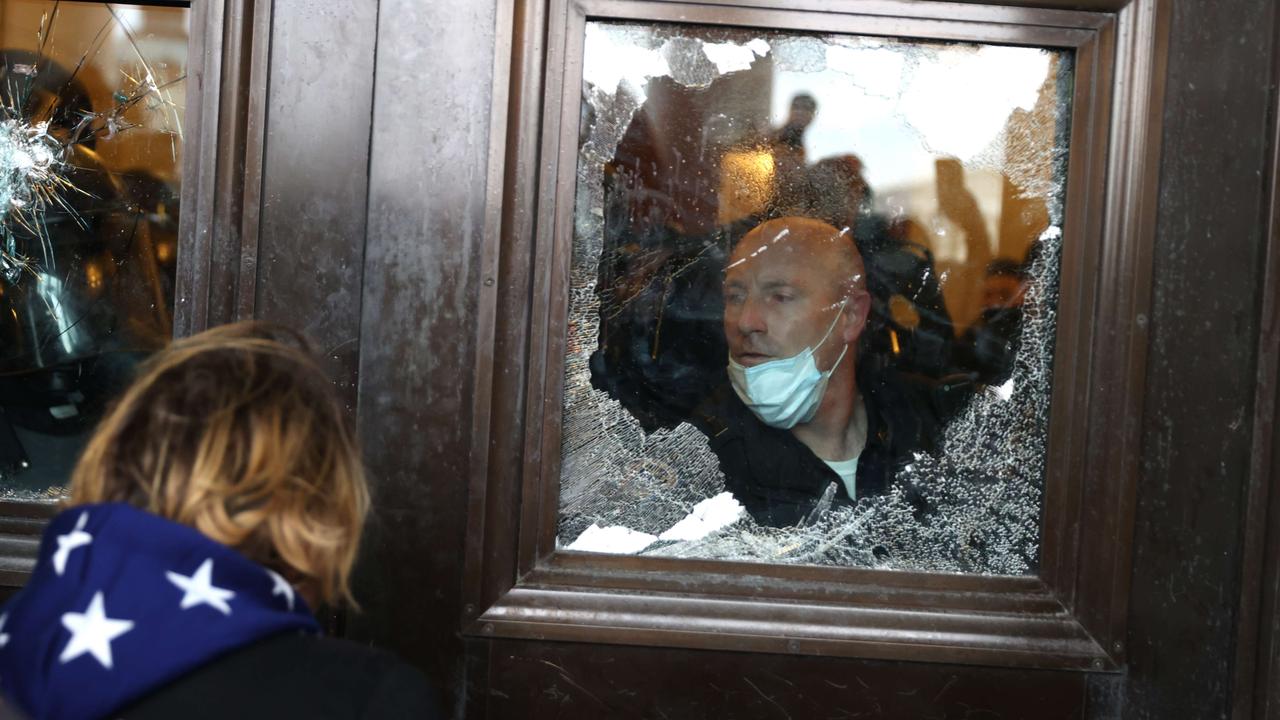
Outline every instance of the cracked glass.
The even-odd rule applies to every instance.
[[[1008,575],[1034,574],[1038,562],[1073,68],[1071,52],[1050,49],[846,35],[820,35],[680,25],[587,22],[584,47],[562,428],[558,548],[569,551]]]
[[[175,273],[190,9],[91,2],[5,0],[0,6],[0,499],[60,498],[81,448],[112,397],[128,383],[137,364],[171,337]]]

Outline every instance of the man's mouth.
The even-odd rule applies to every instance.
[[[761,364],[772,359],[771,355],[761,353],[749,352],[743,352],[734,356],[734,360],[742,366],[749,367]]]

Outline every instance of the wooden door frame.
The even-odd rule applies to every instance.
[[[475,401],[462,620],[467,635],[1093,670],[1119,670],[1123,663],[1147,337],[1168,13],[1161,1],[984,5],[963,3],[722,1],[554,0],[514,4],[511,45],[499,41],[497,53],[510,52],[511,62],[495,81],[493,137],[506,140],[491,147],[489,208],[478,313]],[[1024,578],[967,576],[573,554],[554,551],[568,242],[575,169],[581,34],[587,17],[801,29],[873,28],[876,34],[1071,47],[1078,53],[1048,467],[1041,576]]]
[[[1244,546],[1237,630],[1232,717],[1237,718],[1280,719],[1280,684],[1272,681],[1280,667],[1280,493],[1275,485],[1280,481],[1280,336],[1280,88],[1280,50],[1276,50],[1272,65],[1269,194],[1266,205],[1265,244],[1262,253],[1262,284],[1256,372],[1257,387],[1253,412],[1251,459],[1243,531]],[[1280,31],[1280,14],[1275,25]]]

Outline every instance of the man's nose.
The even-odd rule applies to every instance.
[[[747,335],[765,332],[766,328],[761,303],[753,298],[749,297],[740,304],[737,316],[737,329],[743,335]]]

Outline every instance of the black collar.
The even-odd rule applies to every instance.
[[[726,378],[694,411],[692,421],[708,436],[712,450],[717,454],[728,488],[762,524],[790,525],[805,517],[833,482],[837,488],[835,502],[852,502],[837,474],[789,431],[766,426],[742,403]],[[868,422],[866,444],[859,458],[856,485],[858,498],[886,493],[899,467],[910,461],[914,452],[935,450],[945,418],[938,410],[937,385],[890,371],[876,371],[859,367],[858,384],[866,409]]]

